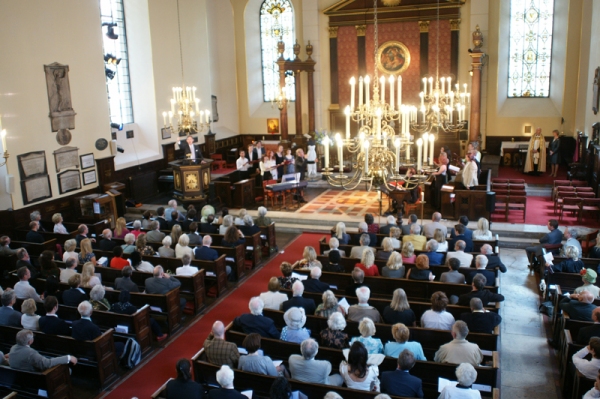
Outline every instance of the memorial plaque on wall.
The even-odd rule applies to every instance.
[[[79,167],[78,147],[63,147],[53,153],[55,158],[56,168],[56,172],[72,167]]]
[[[47,175],[47,168],[46,164],[45,151],[37,151],[19,155],[17,157],[21,179],[24,180],[37,175]]]
[[[43,176],[34,177],[27,180],[22,180],[21,184],[23,200],[24,204],[28,204],[48,198],[52,198],[50,183],[48,175],[41,175]]]
[[[58,174],[58,179],[60,195],[71,191],[77,190],[81,188],[81,184],[80,173],[78,170],[69,170],[62,173]]]

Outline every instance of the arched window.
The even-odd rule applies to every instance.
[[[123,5],[123,0],[100,0],[100,7],[103,35],[102,34],[103,41],[106,81],[111,123],[125,124],[129,123],[133,123],[133,112],[132,107],[128,52]]]
[[[553,22],[554,14],[554,0],[511,0],[510,20],[509,69],[508,97],[550,97],[550,82],[552,47]]]
[[[294,59],[293,46],[295,41],[294,20],[294,12],[290,0],[265,0],[262,4],[260,11],[261,46],[263,79],[263,95],[265,103],[276,99],[279,94],[279,69],[276,63],[279,55],[277,49],[277,42],[282,39],[285,45],[284,59]],[[295,101],[295,86],[293,77],[291,75],[286,77],[285,93],[288,100]]]

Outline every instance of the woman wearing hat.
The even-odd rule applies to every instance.
[[[281,340],[290,342],[301,343],[306,339],[310,338],[311,331],[303,327],[307,321],[304,308],[292,307],[284,313],[284,320],[287,326],[282,329],[281,336]]]
[[[578,294],[583,291],[587,291],[591,293],[596,297],[600,297],[600,287],[593,284],[596,282],[597,274],[594,270],[590,269],[582,269],[581,273],[582,277],[583,285],[575,289],[574,293]]]

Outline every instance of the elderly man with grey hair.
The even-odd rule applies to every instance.
[[[566,241],[561,249],[560,254],[562,256],[566,256],[566,251],[567,247],[572,246],[578,249],[578,253],[581,254],[583,253],[581,245],[577,238],[579,233],[577,229],[573,227],[566,227],[562,237],[567,240]]]
[[[258,217],[255,222],[256,225],[260,227],[265,227],[269,226],[272,222],[270,218],[266,216],[267,212],[267,208],[263,206],[262,206],[258,208]]]
[[[432,216],[432,221],[428,223],[423,226],[423,234],[427,239],[433,238],[436,229],[440,229],[445,236],[447,236],[447,227],[441,223],[442,215],[438,212],[434,212]]]
[[[216,374],[216,378],[221,388],[217,389],[213,389],[209,391],[208,399],[247,399],[247,397],[242,394],[234,389],[234,373],[232,369],[227,365],[223,365],[220,369]]]
[[[38,231],[44,232],[46,231],[43,227],[41,223],[41,215],[39,211],[33,211],[30,215],[30,220],[34,222],[37,222],[39,227],[38,226]]]
[[[415,250],[421,251],[425,249],[426,241],[427,243],[427,238],[421,234],[421,227],[417,224],[412,224],[410,230],[410,235],[404,235],[402,238],[403,245],[406,245],[406,243],[411,242]]]
[[[439,350],[435,354],[434,361],[441,363],[452,363],[456,364],[463,363],[468,363],[476,367],[483,361],[483,355],[478,345],[467,341],[466,338],[469,332],[467,324],[463,321],[459,320],[454,323],[451,333],[454,340],[441,346]]]
[[[456,370],[456,376],[458,381],[458,385],[447,385],[441,392],[438,399],[466,398],[481,399],[481,393],[471,387],[477,378],[477,372],[472,364],[466,363],[461,363]]]
[[[225,365],[232,367],[237,367],[240,355],[236,345],[225,340],[225,326],[221,321],[217,321],[213,324],[211,332],[204,342],[204,350],[209,362],[220,366]]]
[[[358,234],[353,236],[352,243],[352,245],[364,245],[359,241],[362,241],[362,237],[365,233],[366,234],[368,235],[370,240],[370,244],[364,244],[366,245],[370,245],[374,248],[377,244],[377,235],[368,231],[368,224],[363,221],[358,223]]]
[[[381,226],[379,230],[379,234],[383,234],[384,235],[389,236],[391,227],[398,227],[396,220],[396,219],[393,215],[389,215],[386,220],[387,220],[387,224],[383,226]]]
[[[244,225],[240,226],[239,230],[245,235],[243,236],[251,236],[257,233],[260,233],[260,227],[254,224],[254,221],[251,215],[245,215],[243,219]]]
[[[163,267],[159,265],[154,267],[153,276],[145,280],[145,293],[150,294],[158,294],[163,295],[176,288],[181,286],[181,282],[176,278],[174,276],[170,276],[165,273]],[[180,306],[183,310],[186,304],[186,300],[182,297],[180,297]]]
[[[100,329],[92,322],[91,317],[93,310],[92,304],[87,301],[82,301],[78,306],[78,311],[81,317],[80,320],[77,320],[72,323],[72,337],[76,340],[82,341],[93,340],[100,336],[102,334]]]
[[[304,284],[300,281],[295,281],[292,286],[292,291],[293,295],[291,299],[283,302],[281,306],[281,310],[286,311],[292,307],[300,307],[304,309],[307,314],[313,315],[316,309],[316,305],[313,299],[309,298],[305,298],[302,296],[304,292]]]
[[[76,269],[76,268],[78,264],[78,259],[76,258],[71,257],[66,260],[65,265],[65,269],[61,269],[60,274],[60,282],[63,283],[67,284],[70,277],[78,273]]]
[[[17,333],[16,338],[16,344],[11,348],[9,356],[10,360],[10,368],[28,371],[43,371],[60,364],[71,364],[76,365],[78,360],[75,356],[67,355],[51,359],[40,355],[38,352],[30,347],[34,340],[34,336],[32,330],[24,329]]]
[[[180,222],[185,222],[186,218],[184,213],[178,211],[178,205],[176,200],[174,199],[173,199],[168,202],[168,206],[165,210],[165,218],[168,222],[172,220],[172,213],[173,211],[177,212],[178,218],[176,219]]]
[[[460,319],[467,324],[469,331],[479,333],[492,334],[495,327],[499,325],[502,320],[501,316],[494,312],[484,310],[481,299],[477,298],[471,298],[470,305],[471,312],[465,312],[460,315]]]
[[[330,285],[319,280],[322,274],[321,268],[315,267],[310,270],[310,278],[303,281],[304,289],[307,292],[322,293],[330,289]]]
[[[503,273],[507,273],[507,268],[502,262],[499,255],[494,253],[492,246],[489,244],[483,244],[480,250],[482,255],[484,255],[488,258],[488,262],[486,268],[489,270],[499,269]]]
[[[360,235],[359,242],[359,246],[354,246],[351,251],[350,256],[351,258],[362,259],[362,257],[364,250],[369,249],[376,255],[376,249],[369,246],[372,244],[370,235],[368,233],[364,233]],[[376,244],[376,237],[374,243]]]
[[[382,318],[378,310],[367,303],[370,297],[370,289],[364,286],[356,289],[356,295],[358,299],[359,303],[355,305],[349,306],[348,312],[347,319],[354,321],[359,322],[365,317],[369,318],[375,323],[381,322]]]
[[[455,245],[454,250],[447,252],[446,259],[446,264],[450,259],[455,258],[459,259],[461,267],[470,267],[473,260],[473,254],[465,253],[466,243],[462,240],[458,240]]]
[[[494,287],[496,279],[496,275],[493,270],[487,270],[488,258],[484,255],[477,255],[475,258],[475,269],[470,268],[469,273],[465,273],[466,281],[467,284],[471,284],[475,275],[477,274],[481,274],[486,277],[487,284]]]
[[[301,355],[291,355],[288,360],[289,367],[292,378],[303,382],[323,384],[338,386],[342,386],[343,380],[339,374],[330,375],[332,367],[329,361],[315,359],[319,349],[319,344],[313,339],[310,338],[303,341],[300,346]]]
[[[247,334],[254,333],[259,333],[262,337],[280,339],[280,333],[275,326],[273,320],[262,315],[262,312],[264,307],[264,303],[260,297],[252,297],[249,302],[249,306],[250,312],[237,317],[234,319],[233,324],[235,328],[242,331]]]
[[[163,238],[165,237],[165,233],[161,232],[160,229],[160,225],[159,221],[155,220],[153,220],[150,224],[150,231],[147,232],[146,235],[147,242],[158,243],[162,242]]]

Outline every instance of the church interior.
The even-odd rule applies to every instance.
[[[226,328],[226,339],[241,348],[248,334],[234,324],[252,298],[271,290],[269,280],[282,275],[281,262],[309,261],[306,247],[315,249],[322,277],[337,299],[358,307],[355,293],[345,294],[362,259],[349,256],[365,234],[378,251],[408,236],[434,222],[448,231],[440,241],[431,234],[413,254],[422,257],[426,240],[456,244],[455,231],[480,231],[484,218],[490,238],[471,238],[472,263],[459,269],[476,269],[478,256],[496,257],[505,269],[492,268],[495,280],[484,287],[506,299],[483,306],[503,319],[491,333],[471,332],[466,339],[479,345],[483,353],[469,397],[499,398],[600,398],[600,377],[583,372],[577,357],[586,346],[577,333],[600,322],[598,294],[582,319],[563,307],[583,283],[594,285],[600,250],[600,23],[600,1],[581,0],[0,0],[0,152],[0,261],[4,293],[22,280],[19,267],[41,268],[42,273],[29,281],[38,294],[52,294],[42,269],[45,257],[64,271],[68,241],[76,241],[77,272],[85,274],[82,239],[88,239],[99,262],[92,272],[106,288],[105,299],[111,305],[121,300],[114,280],[122,275],[112,268],[113,251],[98,247],[108,230],[117,246],[138,246],[117,233],[125,220],[129,233],[146,234],[164,211],[165,225],[156,223],[173,250],[182,246],[181,236],[209,237],[219,258],[191,260],[197,273],[179,278],[182,286],[165,294],[142,293],[160,265],[169,279],[182,264],[182,256],[158,256],[163,241],[146,242],[133,251],[152,269],[135,268],[131,278],[141,290],[131,293],[131,303],[139,308],[132,316],[99,310],[95,305],[91,320],[101,328],[102,337],[86,341],[34,331],[31,347],[47,357],[78,356],[79,364],[29,372],[0,364],[0,395],[18,398],[172,398],[166,383],[181,376],[177,361],[186,358],[194,380],[218,390],[220,364],[208,360],[205,341],[220,320]],[[424,327],[421,314],[430,310],[434,293],[444,291],[456,321],[474,308],[451,300],[471,292],[471,284],[440,282],[441,274],[452,271],[448,246],[441,264],[431,265],[432,281],[366,276],[364,281],[371,291],[371,305],[383,312],[402,287],[418,320],[410,327],[410,341],[420,341],[427,360],[417,360],[410,373],[422,379],[424,397],[439,397],[440,379],[458,380],[457,364],[434,361],[439,347],[455,339],[454,330]],[[291,390],[319,399],[332,390],[344,398],[412,397],[377,388],[373,391],[303,381],[286,374]],[[254,398],[285,397],[268,394],[275,377],[234,369],[233,389],[252,392]],[[290,369],[291,355],[300,353],[300,344],[262,337],[262,351]],[[339,273],[327,269],[331,237],[339,238],[341,221],[352,241],[338,244],[349,255],[341,257]],[[341,350],[321,346],[316,359],[329,361],[335,375],[346,361]],[[5,325],[0,314],[0,352],[11,353],[18,327]],[[114,351],[131,341],[139,343],[141,357],[131,368]],[[306,313],[310,336],[319,342],[319,329],[328,329],[327,318]],[[73,321],[81,318],[77,307],[58,302],[58,317]],[[378,384],[401,360],[381,355]],[[385,344],[397,338],[382,317],[375,334]],[[283,310],[263,309],[279,331],[287,324]],[[241,242],[228,247],[228,225],[240,224]],[[419,270],[418,262],[397,246],[407,271]],[[201,238],[185,243],[191,254],[207,245]],[[362,335],[358,322],[348,319],[347,334]],[[44,316],[48,311],[42,296],[34,313]],[[56,292],[71,290],[61,273]],[[388,259],[375,257],[371,263],[382,271]],[[546,241],[554,229],[561,233],[562,242]],[[320,305],[323,292],[303,293]],[[314,279],[300,262],[299,279]],[[279,290],[292,299],[291,286]],[[15,310],[27,299],[17,295]],[[572,243],[579,252],[567,256]],[[32,230],[42,241],[30,241]],[[592,348],[590,365],[598,362]],[[484,244],[494,253],[482,253]]]

